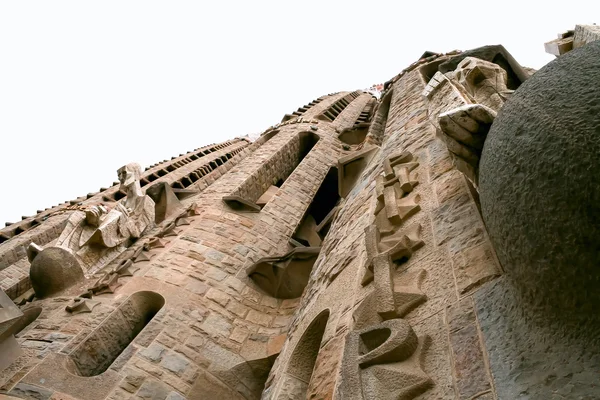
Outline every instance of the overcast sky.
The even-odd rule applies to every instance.
[[[544,53],[543,44],[578,23],[593,23],[600,10],[600,1],[537,2],[515,1],[294,1],[80,1],[32,1],[4,0],[0,2],[0,140],[1,159],[0,221],[18,221],[20,217],[109,185],[117,179],[116,169],[132,160],[146,166],[204,145],[262,131],[281,120],[282,116],[326,93],[358,89],[388,80],[419,57],[426,50],[445,52],[455,49],[464,50],[488,44],[503,44],[521,64],[538,69],[554,57]]]

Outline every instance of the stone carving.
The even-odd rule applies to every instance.
[[[80,297],[75,297],[70,304],[65,307],[66,311],[74,315],[82,313],[92,313],[93,308],[99,304],[99,302]]]
[[[472,57],[465,57],[458,65],[454,73],[455,78],[478,103],[489,107],[497,112],[501,109],[507,98],[512,94],[513,90],[507,88],[508,81],[507,72],[501,67],[495,63]]]
[[[248,276],[262,289],[274,298],[288,299],[300,297],[303,291],[306,286],[315,261],[321,249],[320,247],[297,247],[285,255],[278,257],[271,257],[263,258],[247,269]]]
[[[416,194],[410,194],[418,183],[413,171],[419,164],[410,152],[403,152],[384,161],[384,172],[376,178],[376,188],[377,204],[375,210],[375,223],[365,229],[365,238],[367,249],[367,265],[362,282],[363,286],[367,284],[373,280],[373,274],[374,260],[379,256],[380,262],[389,259],[394,263],[411,257],[412,253],[424,244],[420,238],[421,228],[418,224],[407,229],[402,229],[405,221],[421,209],[418,203],[420,197]]]
[[[151,186],[146,190],[146,194],[155,202],[155,221],[157,225],[181,210],[182,204],[172,188],[167,182],[160,182]]]
[[[376,179],[376,196],[375,223],[365,228],[365,238],[367,257],[363,286],[373,282],[374,288],[362,301],[353,313],[354,329],[347,335],[342,364],[342,372],[338,395],[345,399],[394,399],[409,400],[423,393],[432,386],[433,382],[421,367],[422,355],[430,340],[428,336],[418,338],[409,323],[401,318],[428,299],[420,288],[426,274],[424,270],[404,271],[400,278],[395,277],[395,263],[410,257],[414,251],[425,244],[421,239],[421,227],[418,223],[404,229],[404,222],[420,210],[417,196],[403,197],[412,192],[418,181],[411,174],[418,165],[411,153],[403,152],[384,161],[383,174]]]
[[[426,301],[427,297],[420,289],[421,284],[425,276],[424,270],[403,273],[402,279],[394,279],[395,266],[392,262],[392,257],[389,252],[376,254],[371,261],[369,273],[370,278],[367,283],[363,282],[363,286],[373,280],[375,288],[363,301],[358,307],[354,314],[355,327],[359,328],[393,318],[403,317],[419,305]]]
[[[67,222],[66,226],[54,245],[43,249],[34,243],[30,244],[27,254],[31,263],[30,276],[33,288],[38,297],[44,297],[65,289],[83,278],[84,272],[93,273],[106,265],[128,246],[131,240],[139,238],[146,229],[154,224],[154,202],[150,197],[143,194],[139,182],[141,171],[138,164],[132,163],[119,169],[118,174],[122,189],[128,196],[109,211],[105,205],[97,205],[75,211]]]
[[[2,355],[0,358],[0,371],[12,363],[21,353],[20,348],[13,335],[17,332],[17,328],[20,324],[23,318],[23,313],[19,309],[7,295],[4,291],[0,289],[0,354]]]
[[[423,353],[431,340],[426,336],[418,338],[410,325],[402,319],[394,319],[360,330],[351,331],[346,338],[339,391],[339,397],[345,399],[380,399],[409,400],[423,393],[433,385],[433,381],[421,370],[421,361]]]
[[[485,105],[479,104],[468,104],[440,114],[438,118],[439,125],[444,135],[442,137],[454,159],[454,163],[458,170],[465,174],[477,187],[478,184],[479,166],[479,162],[484,143],[491,126],[497,115],[495,111]]]

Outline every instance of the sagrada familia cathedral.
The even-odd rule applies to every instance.
[[[341,92],[318,97],[266,130],[255,142],[243,137],[196,149],[144,169],[134,162],[120,168],[115,184],[8,224],[0,233],[0,398],[57,400],[148,399],[248,399],[479,399],[600,399],[600,26],[578,26],[545,45],[557,58],[538,71],[521,66],[502,45],[441,54],[428,51],[384,85],[380,99],[365,91]]]

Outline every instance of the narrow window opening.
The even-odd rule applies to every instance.
[[[340,199],[338,188],[338,169],[335,167],[331,167],[311,203],[300,224],[291,238],[304,246],[311,247],[320,247],[323,240],[327,234],[336,212]]]
[[[309,326],[294,349],[286,371],[286,387],[290,389],[287,392],[288,398],[301,399],[306,398],[309,386],[323,337],[330,313],[328,309],[318,315]]]
[[[235,210],[242,211],[259,212],[273,197],[277,193],[278,189],[293,172],[319,140],[319,136],[311,132],[302,132],[287,143],[274,154],[256,171],[228,196],[222,198],[229,206]]]
[[[68,355],[66,366],[69,372],[79,376],[90,377],[99,375],[107,370],[110,366],[125,349],[153,318],[163,306],[165,302],[164,298],[157,293],[149,291],[142,291],[133,294],[121,305],[114,311],[79,345]]]

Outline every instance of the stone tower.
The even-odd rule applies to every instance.
[[[563,204],[563,186],[546,184],[544,157],[524,159],[532,142],[539,148],[533,153],[558,152],[573,168],[551,161],[563,171],[593,171],[598,166],[598,117],[577,124],[577,158],[567,137],[558,148],[549,139],[566,126],[553,103],[556,88],[584,115],[596,115],[600,72],[593,62],[600,54],[593,27],[581,27],[559,38],[562,55],[565,39],[572,37],[579,47],[538,72],[523,67],[500,45],[444,54],[429,52],[385,84],[381,99],[363,90],[325,95],[287,115],[253,142],[243,138],[201,148],[141,170],[135,163],[122,168],[113,186],[45,210],[0,230],[0,392],[9,398],[104,400],[109,399],[502,399],[599,398],[600,363],[597,283],[598,239],[593,223],[600,220],[596,176],[574,181],[588,183],[568,209],[574,217],[582,206],[588,214],[572,225],[549,217],[535,207],[550,196],[553,204]],[[528,122],[526,136],[536,138],[507,148],[520,131],[519,120]],[[521,178],[539,172],[539,189]],[[566,251],[577,252],[577,265],[567,265]],[[579,241],[576,233],[583,225],[588,235]],[[539,220],[558,221],[547,229]],[[560,85],[569,76],[571,91]],[[555,235],[559,222],[565,235]],[[509,196],[521,190],[528,196]]]

